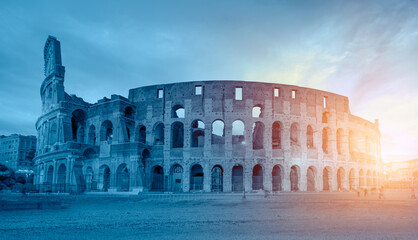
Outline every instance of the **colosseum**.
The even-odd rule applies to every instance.
[[[154,85],[130,89],[128,97],[112,95],[110,99],[105,97],[92,104],[74,95],[67,94],[64,90],[65,69],[61,60],[60,42],[49,35],[44,48],[45,78],[41,84],[42,114],[36,122],[38,141],[35,162],[35,183],[38,191],[59,192],[84,192],[93,191],[116,192],[201,192],[306,191],[346,191],[362,188],[377,188],[382,182],[382,165],[380,153],[380,134],[378,121],[371,122],[351,114],[347,97],[324,91],[284,84],[241,81],[201,81]]]

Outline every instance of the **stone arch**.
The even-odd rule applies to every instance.
[[[108,166],[104,164],[99,169],[99,177],[98,186],[99,190],[101,190],[107,192],[110,187],[111,172],[109,166]]]
[[[323,128],[322,135],[322,147],[323,153],[328,154],[330,149],[329,148],[329,128]]]
[[[57,183],[57,187],[56,185],[57,192],[66,192],[66,185],[67,169],[65,164],[63,163],[59,166],[58,170]]]
[[[86,190],[89,191],[95,188],[93,184],[94,176],[93,170],[90,166],[86,168],[85,174]]]
[[[328,123],[329,122],[330,114],[329,112],[323,112],[322,117],[322,123]]]
[[[126,118],[133,119],[135,114],[133,108],[131,106],[127,106],[124,110],[124,117]]]
[[[370,170],[368,170],[367,173],[367,186],[369,189],[372,185],[372,175]]]
[[[88,135],[88,144],[95,145],[96,143],[96,127],[92,124],[91,126],[90,124]]]
[[[264,149],[264,125],[262,122],[258,121],[253,124],[252,135],[253,149],[255,150]]]
[[[282,191],[282,187],[283,173],[283,167],[280,165],[278,164],[274,166],[272,170],[272,191]]]
[[[52,145],[56,143],[58,139],[57,125],[54,121],[54,123],[52,123],[50,130],[50,134],[49,145]]]
[[[85,125],[86,115],[85,111],[81,109],[77,109],[72,112],[71,123],[72,133],[72,137],[73,141],[80,142],[80,143],[84,141],[81,140],[84,140],[84,132],[82,132],[83,134],[82,136],[78,135],[81,133],[79,129]]]
[[[308,125],[307,128],[306,136],[307,140],[307,148],[309,149],[313,149],[314,147],[314,133],[313,129],[311,125]]]
[[[365,178],[363,169],[360,169],[359,174],[359,186],[360,188],[364,188],[365,186]]]
[[[277,121],[275,121],[272,125],[272,148],[275,149],[281,149],[281,143],[282,135],[281,137],[282,131],[282,126],[281,122]]]
[[[179,122],[174,122],[172,125],[172,140],[171,144],[172,148],[183,148],[184,144],[184,127],[183,123]]]
[[[377,187],[377,176],[376,171],[373,171],[373,181],[372,185],[373,187]]]
[[[211,143],[212,145],[216,144],[221,145],[225,144],[225,125],[223,121],[219,119],[216,120],[212,122],[211,139]]]
[[[216,165],[212,168],[211,175],[211,191],[214,192],[223,192],[223,169],[221,165]]]
[[[339,128],[337,130],[337,150],[338,154],[342,154],[343,148],[343,129]]]
[[[352,168],[349,173],[349,186],[350,190],[354,190],[355,188],[355,170]]]
[[[106,141],[110,143],[112,142],[113,136],[113,125],[111,121],[110,120],[106,120],[101,124],[100,133],[100,141]]]
[[[255,105],[252,109],[252,117],[255,118],[259,118],[263,117],[263,110],[264,110],[262,105],[260,104]]]
[[[345,176],[345,169],[342,167],[340,167],[337,171],[337,187],[338,191],[344,190]]]
[[[243,166],[241,165],[235,165],[232,169],[232,190],[233,192],[237,192],[244,191],[244,180],[243,175],[244,177],[243,170]]]
[[[191,147],[195,147],[195,148],[199,147],[200,148],[204,147],[205,131],[205,124],[200,120],[194,120],[191,125]]]
[[[163,167],[159,166],[161,165],[157,165],[153,167],[151,171],[152,176],[151,177],[152,182],[151,185],[151,191],[164,191],[164,174]]]
[[[263,188],[263,167],[259,164],[258,164],[253,167],[252,176],[252,190],[262,190]]]
[[[299,191],[299,185],[300,171],[300,167],[296,165],[293,165],[291,168],[289,176],[291,185],[290,188],[291,191]]]
[[[85,159],[92,159],[97,157],[97,155],[96,151],[92,148],[86,148],[83,152],[82,158]]]
[[[290,130],[290,139],[291,145],[299,145],[299,124],[294,122],[295,123],[292,123]]]
[[[182,192],[183,190],[183,168],[182,166],[178,164],[174,164],[171,168],[170,172],[171,190],[173,192]]]
[[[315,167],[314,166],[310,166],[307,170],[307,191],[316,191],[316,181],[317,171]]]
[[[245,129],[245,125],[243,121],[241,120],[235,120],[232,124],[232,144],[241,144],[245,143],[245,134],[244,136]]]
[[[331,177],[332,173],[331,172],[331,168],[329,167],[325,167],[323,170],[323,191],[330,191],[331,189]]]
[[[160,122],[156,124],[154,128],[154,145],[164,145],[164,124],[161,122]]]
[[[129,171],[126,163],[121,163],[118,167],[116,173],[116,187],[118,191],[129,191]]]
[[[190,191],[199,191],[203,190],[204,180],[204,174],[202,166],[200,164],[196,164],[192,166],[190,172]]]
[[[46,183],[47,184],[52,184],[53,182],[54,168],[51,164],[48,168],[47,172]]]
[[[172,109],[172,118],[185,118],[185,110],[183,106],[179,104],[175,105],[174,105]]]
[[[138,142],[141,143],[146,144],[146,127],[144,125],[140,125],[139,127],[138,125]]]

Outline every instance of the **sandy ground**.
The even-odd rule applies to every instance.
[[[202,199],[182,200],[182,198],[166,198],[162,199],[137,196],[94,196],[90,195],[76,196],[28,196],[34,200],[56,199],[66,202],[68,206],[64,209],[20,210],[0,211],[0,239],[418,239],[418,201],[405,198],[400,194],[394,193],[397,197],[380,200],[374,195],[367,197],[358,197],[353,193],[289,193],[265,198],[261,195],[253,195],[243,199],[238,195],[226,195],[212,200]],[[0,198],[18,198],[18,196],[8,197],[0,196]]]

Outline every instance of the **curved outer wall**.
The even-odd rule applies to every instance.
[[[64,69],[59,58],[56,69],[46,76],[41,88],[43,112],[36,125],[38,133],[38,147],[35,162],[36,176],[35,181],[40,191],[66,192],[71,191],[172,191],[176,192],[199,191],[249,191],[262,189],[272,191],[294,191],[347,190],[360,188],[375,188],[381,184],[380,134],[377,121],[373,123],[350,114],[348,97],[318,90],[287,85],[269,83],[234,81],[200,81],[148,86],[129,90],[129,98],[114,95],[109,99],[105,98],[94,104],[86,103],[82,99],[64,92]],[[237,119],[243,122],[244,134],[240,137],[240,129],[231,129]],[[50,36],[45,47],[45,53],[50,46],[59,46],[59,42]],[[59,47],[55,47],[50,55],[45,54],[46,62],[58,55]],[[238,97],[237,88],[242,90],[242,101]]]

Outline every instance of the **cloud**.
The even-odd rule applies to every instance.
[[[129,89],[151,84],[210,79],[224,80],[235,79],[276,82],[300,85],[338,93],[349,97],[351,110],[355,114],[369,119],[380,118],[382,135],[383,155],[400,154],[401,146],[392,147],[394,139],[407,139],[412,145],[416,143],[413,136],[418,128],[410,122],[418,116],[411,110],[417,99],[413,97],[418,89],[416,64],[418,60],[418,32],[417,1],[388,1],[175,1],[152,2],[130,1],[119,3],[111,1],[73,1],[69,2],[45,1],[29,1],[24,4],[17,1],[5,1],[0,4],[0,63],[0,112],[2,112],[0,134],[25,131],[35,133],[34,124],[40,113],[39,87],[43,79],[42,48],[48,35],[54,35],[61,41],[63,63],[66,67],[65,87],[67,92],[76,94],[90,103],[115,93],[127,96]],[[410,156],[418,154],[409,144],[403,149]],[[394,103],[399,105],[391,108],[384,107]],[[408,126],[412,131],[405,131],[404,126]]]

